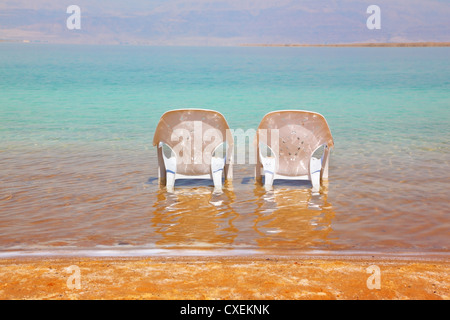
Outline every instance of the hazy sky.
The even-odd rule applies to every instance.
[[[299,0],[220,0],[216,1],[200,0],[71,0],[67,1],[55,0],[0,0],[0,39],[23,40],[71,43],[131,43],[181,45],[237,45],[245,43],[333,43],[378,42],[436,41],[450,41],[450,0]],[[366,21],[370,15],[366,12],[368,5],[377,4],[381,10],[381,29],[369,30],[366,25]],[[66,25],[66,20],[71,15],[65,12],[69,5],[78,5],[81,10],[81,29],[69,30]]]

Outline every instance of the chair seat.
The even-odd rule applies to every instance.
[[[257,147],[257,164],[255,172],[257,178],[265,174],[265,186],[271,186],[274,180],[278,179],[297,180],[310,180],[315,191],[320,187],[320,180],[328,176],[329,151],[333,144],[333,140],[327,122],[323,116],[315,112],[299,110],[280,110],[266,114],[259,125],[255,143]],[[324,148],[323,156],[319,160],[312,155],[322,147]],[[262,146],[268,147],[270,151],[270,156],[265,155],[261,151]]]
[[[213,179],[215,189],[221,189],[223,173],[225,170],[225,179],[232,179],[232,168],[231,164],[233,145],[228,125],[223,115],[216,111],[203,109],[182,109],[168,111],[162,115],[155,132],[153,143],[158,149],[158,161],[160,182],[164,181],[168,190],[173,190],[176,179]],[[227,148],[225,155],[215,155],[216,151],[225,144]]]

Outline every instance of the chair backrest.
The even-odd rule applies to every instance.
[[[172,110],[165,113],[161,117],[154,134],[153,145],[156,146],[161,142],[165,143],[175,152],[177,159],[177,173],[188,175],[197,175],[210,173],[211,169],[210,165],[212,152],[223,142],[227,142],[228,149],[233,146],[232,139],[226,136],[230,134],[229,127],[223,115],[217,111],[201,109],[182,109],[180,110]]]
[[[264,143],[277,153],[276,156],[277,160],[275,169],[278,174],[289,176],[298,176],[308,174],[310,158],[318,147],[325,145],[330,149],[333,145],[333,139],[328,125],[324,117],[320,114],[308,111],[292,110],[283,110],[271,112],[265,115],[258,128],[257,135],[257,143]],[[273,131],[273,129],[278,129],[278,131]]]

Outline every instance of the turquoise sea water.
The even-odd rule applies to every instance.
[[[28,250],[125,249],[190,249],[263,251],[267,250],[347,252],[432,253],[448,254],[450,240],[449,191],[450,48],[375,48],[177,47],[48,45],[1,43],[0,48],[0,249],[5,252]],[[236,165],[233,186],[215,200],[209,183],[181,183],[175,195],[166,193],[156,182],[156,152],[151,144],[155,127],[164,111],[180,108],[204,108],[217,110],[225,116],[231,128],[255,129],[266,112],[280,109],[299,109],[319,112],[328,120],[335,143],[331,158],[329,183],[317,197],[301,186],[280,184],[271,194],[264,193],[253,179],[252,165]]]

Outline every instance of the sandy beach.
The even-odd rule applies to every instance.
[[[306,300],[339,299],[343,300],[404,299],[448,300],[450,296],[450,264],[444,259],[398,259],[371,257],[354,258],[278,257],[239,257],[150,257],[110,258],[80,257],[0,259],[0,299],[44,299],[59,300],[120,299],[212,300],[216,299],[227,300]],[[373,277],[371,266],[379,267],[379,289],[372,287],[376,282]],[[77,288],[74,269],[79,271],[79,288]]]

